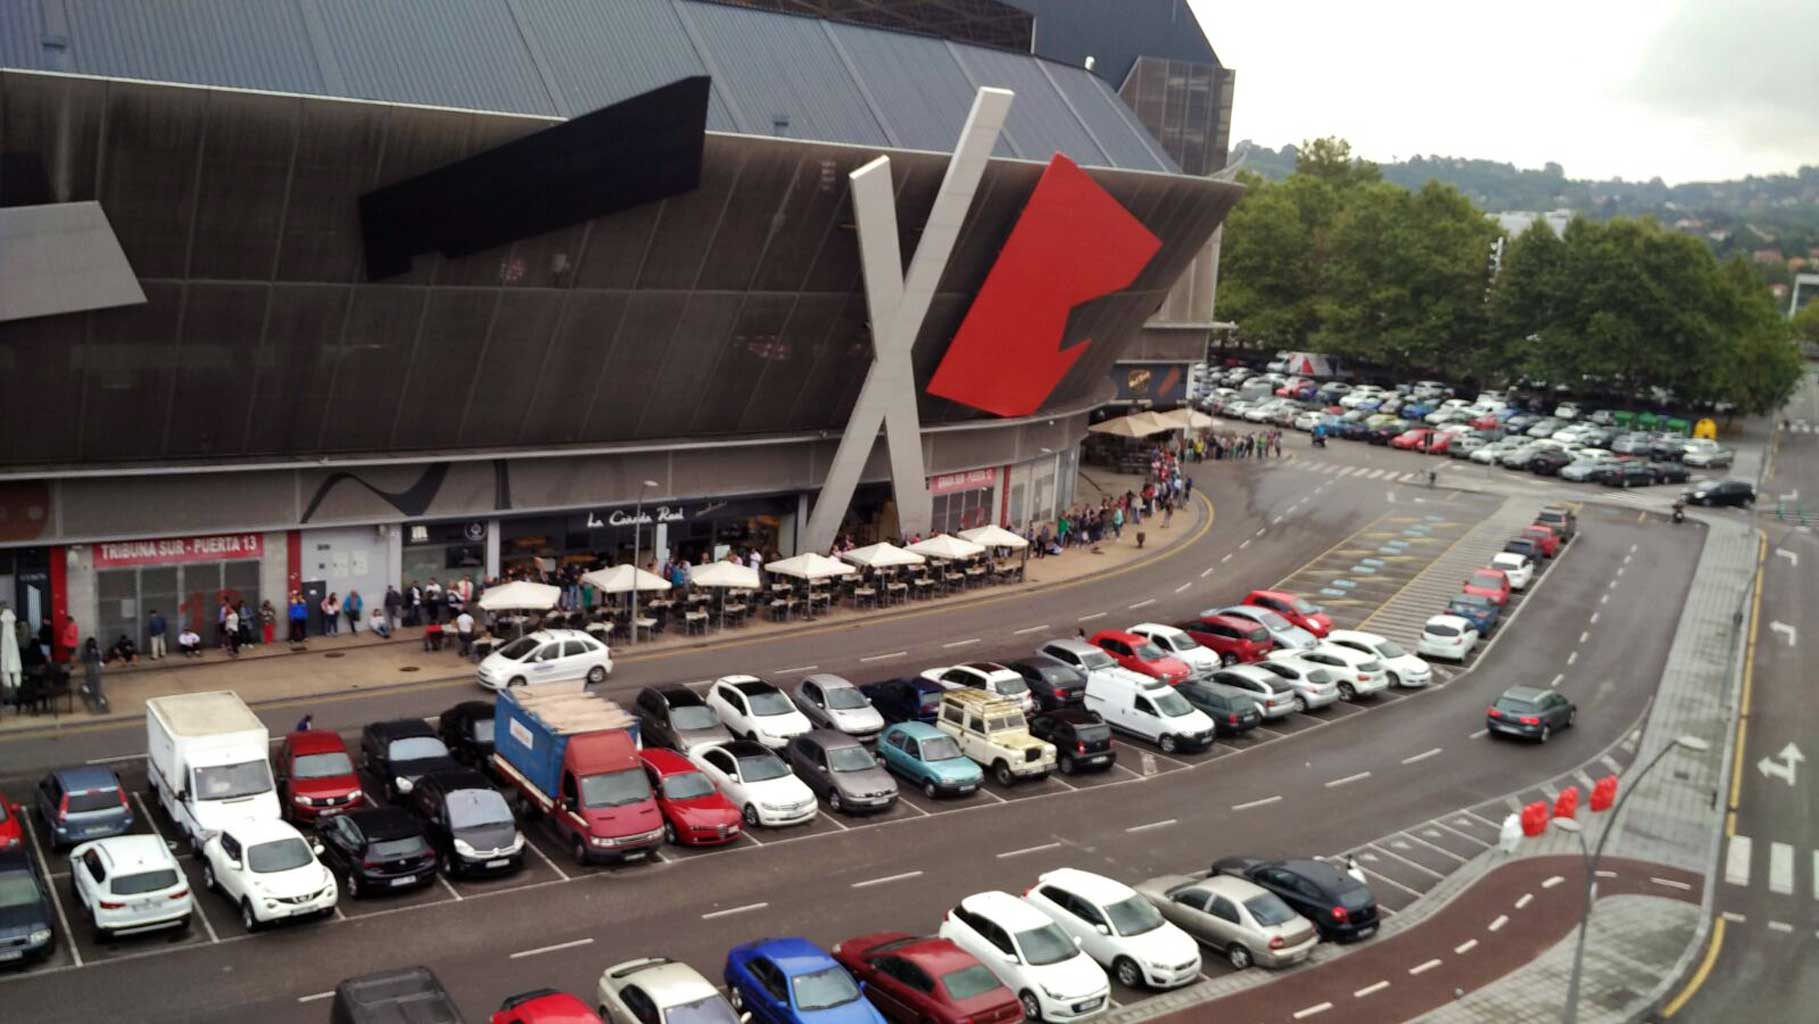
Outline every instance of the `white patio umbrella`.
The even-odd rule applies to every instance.
[[[880,542],[841,553],[840,558],[857,566],[868,568],[890,568],[902,566],[924,564],[926,560],[923,556],[885,542]]]
[[[1088,428],[1089,432],[1099,433],[1130,438],[1139,438],[1180,428],[1162,419],[1158,414],[1142,412],[1096,424]]]
[[[756,590],[760,585],[758,572],[751,567],[722,560],[691,566],[688,579],[692,585],[706,587]]]
[[[1186,408],[1181,408],[1164,413],[1156,414],[1157,418],[1178,429],[1202,429],[1211,427],[1214,423],[1213,419],[1205,414]]]
[[[815,571],[815,578],[825,578],[849,575],[857,571],[854,567],[839,559],[831,557],[812,551],[809,556]]]
[[[545,611],[554,607],[560,599],[561,590],[555,586],[525,581],[514,581],[499,586],[486,589],[479,600],[479,606],[486,611],[503,611],[526,610]]]
[[[581,576],[582,581],[605,593],[624,593],[636,589],[640,591],[657,591],[671,589],[671,583],[657,575],[627,564],[621,564],[609,568],[592,571]]]
[[[816,578],[812,552],[764,563],[765,570],[775,576],[787,576],[805,580]]]
[[[994,524],[962,531],[957,535],[963,539],[987,548],[999,548],[1022,549],[1028,546],[1028,541],[1017,534]]]
[[[908,550],[927,557],[954,560],[964,559],[976,557],[984,553],[984,546],[943,533],[931,537],[909,546]]]

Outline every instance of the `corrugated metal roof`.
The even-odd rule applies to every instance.
[[[936,38],[879,32],[847,24],[829,24],[837,45],[845,50],[902,147],[947,153],[954,148],[975,93],[948,47]],[[995,147],[995,155],[1008,158],[1016,155],[1001,135]]]
[[[884,146],[890,143],[817,19],[719,4],[685,4],[682,8],[710,55],[715,76],[733,97],[740,131],[748,133]],[[780,131],[772,129],[775,118],[788,117],[788,126]]]
[[[21,2],[17,0],[0,1],[0,66],[38,68],[48,70],[55,69],[46,62],[41,43],[44,31],[39,5],[34,2]]]
[[[1102,79],[1083,68],[1049,62],[1042,67],[1069,101],[1073,110],[1091,131],[1095,139],[1119,166],[1143,166],[1149,163],[1172,164],[1160,144],[1151,139],[1135,115]]]
[[[315,0],[352,97],[552,116],[559,114],[505,3],[468,0]]]
[[[601,17],[599,0],[537,0],[517,6],[525,25],[535,36],[574,113],[592,111],[686,77],[709,73],[683,29],[671,0],[614,0],[611,19]],[[737,130],[718,94],[721,85],[717,82],[706,122],[710,130],[731,132]]]
[[[73,71],[160,81],[193,82],[287,92],[316,93],[325,89],[296,0],[104,0],[53,0],[63,4],[68,13]],[[37,6],[36,0],[24,0],[22,6]]]
[[[1043,74],[1034,58],[976,46],[949,44],[976,86],[1010,88],[1016,95],[1004,126],[1025,158],[1046,161],[1056,152],[1064,153],[1078,163],[1090,166],[1120,166],[1094,140]],[[1145,166],[1158,167],[1152,159]]]

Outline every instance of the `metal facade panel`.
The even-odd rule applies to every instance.
[[[1123,168],[1160,170],[1174,173],[1178,171],[1157,142],[1151,138],[1133,111],[1122,102],[1105,82],[1084,69],[1051,63],[1045,66],[1049,76],[1072,104],[1073,109],[1091,130],[1095,139],[1111,157],[1116,166]]]
[[[685,33],[670,0],[615,0],[606,10],[595,0],[538,0],[520,6],[527,31],[534,34],[557,82],[577,113],[595,110],[686,77],[707,74],[707,69]],[[710,131],[735,131],[732,119],[717,96],[710,101],[708,127]]]
[[[296,0],[134,0],[128,4],[110,0],[65,0],[69,13],[71,69],[84,73],[159,81],[169,81],[315,94],[329,91],[316,65]]]
[[[734,94],[748,122],[743,128],[751,134],[885,146],[890,144],[818,20],[712,4],[689,4],[688,14],[709,52],[710,62],[721,79],[721,88]],[[788,116],[788,126],[778,130],[773,123],[778,116]]]
[[[40,206],[0,208],[0,321],[13,320],[144,303],[146,298],[100,205],[94,201]]]
[[[0,67],[52,70],[57,68],[52,58],[55,52],[47,50],[41,45],[45,30],[39,3],[9,0],[0,4]]]
[[[1004,128],[1026,158],[1045,162],[1058,151],[1082,165],[1104,167],[1116,165],[1098,145],[1030,57],[978,47],[953,44],[952,49],[977,86],[1010,89],[1016,97]]]
[[[938,152],[952,152],[976,92],[944,43],[934,38],[882,32],[846,24],[831,24],[831,31],[849,55],[902,147]],[[999,140],[994,154],[1005,158],[1015,155]]]
[[[505,4],[491,0],[318,0],[325,31],[352,96],[386,101],[553,116],[559,113]]]

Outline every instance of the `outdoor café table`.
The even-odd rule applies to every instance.
[[[657,624],[656,618],[641,617],[636,620],[636,624],[639,629],[644,631],[643,638],[648,640],[651,629]]]
[[[748,610],[748,606],[742,603],[733,603],[725,606],[724,611],[725,616],[731,619],[735,625],[741,624]]]
[[[891,603],[901,603],[907,599],[909,585],[904,582],[898,581],[889,583],[886,589]]]
[[[932,595],[933,588],[937,582],[933,579],[922,576],[912,580],[916,595],[921,598],[926,598]]]
[[[987,569],[981,566],[967,569],[964,574],[966,583],[969,587],[975,586],[984,581],[987,574]]]
[[[853,595],[856,603],[862,606],[868,604],[877,605],[877,592],[874,588],[867,586],[854,588]]]

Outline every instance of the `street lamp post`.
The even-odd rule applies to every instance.
[[[636,504],[633,522],[634,528],[634,549],[632,582],[628,637],[628,643],[635,645],[637,639],[638,619],[638,604],[640,560],[640,544],[642,517],[642,504],[646,491],[660,486],[655,480],[643,480]]]
[[[1690,735],[1680,735],[1661,749],[1629,782],[1611,810],[1609,822],[1595,847],[1588,849],[1581,821],[1567,817],[1552,818],[1552,826],[1575,836],[1581,849],[1585,878],[1584,900],[1563,1016],[1564,1024],[1576,1024],[1584,954],[1593,903],[1597,869],[1606,843],[1615,829],[1617,819],[1624,804],[1652,769],[1669,753],[1679,749],[1699,754],[1710,749],[1709,741]]]

